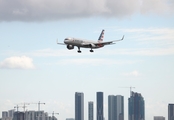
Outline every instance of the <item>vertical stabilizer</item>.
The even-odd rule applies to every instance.
[[[103,29],[98,39],[98,42],[102,42],[104,37],[104,31]]]

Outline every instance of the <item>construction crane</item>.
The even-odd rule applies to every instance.
[[[40,101],[37,103],[30,103],[33,104],[38,104],[38,111],[40,111],[40,104],[44,104],[45,106],[45,103],[41,103]]]
[[[17,113],[18,112],[18,108],[23,106],[19,106],[17,105],[13,107],[16,109],[17,109]]]
[[[122,88],[129,88],[130,90],[130,97],[132,94],[132,88],[136,88],[131,86],[129,87],[119,87]]]
[[[25,108],[28,106],[25,106],[30,104],[25,104],[22,106],[17,105],[13,107],[17,109],[17,113],[19,108],[19,107],[23,108],[25,113]]]
[[[54,120],[54,115],[57,114],[59,115],[59,113],[55,113],[54,110],[52,113],[48,113],[48,114],[52,114],[52,116],[53,120]]]
[[[25,113],[25,109],[27,106],[25,105],[30,105],[30,103],[20,103],[23,104],[24,111]]]

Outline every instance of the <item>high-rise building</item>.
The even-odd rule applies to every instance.
[[[13,118],[13,115],[15,111],[13,108],[13,110],[9,110],[8,113],[8,117]]]
[[[128,119],[131,120],[145,120],[145,104],[144,99],[141,95],[140,93],[132,92],[132,93],[129,99],[128,100],[128,115],[129,113]]]
[[[97,120],[104,120],[103,117],[104,119],[103,112],[103,92],[97,92]]]
[[[115,96],[113,95],[109,95],[108,98],[108,120],[124,120],[124,97],[120,95]]]
[[[14,112],[13,120],[25,120],[24,117],[24,112]]]
[[[3,111],[2,114],[2,118],[7,118],[8,116],[8,112],[7,111]]]
[[[174,104],[168,104],[168,120],[174,120]]]
[[[154,116],[154,120],[165,120],[165,117],[161,116]]]
[[[88,103],[88,120],[93,120],[94,116],[93,115],[94,112],[93,107],[93,102],[91,101],[89,102]]]
[[[38,112],[32,111],[26,111],[25,114],[25,120],[34,120],[40,116],[36,113]]]
[[[75,95],[75,120],[84,120],[84,94],[79,92],[76,92]]]

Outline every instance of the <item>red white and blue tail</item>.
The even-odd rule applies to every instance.
[[[98,42],[103,42],[104,36],[104,31],[103,29],[98,39]]]

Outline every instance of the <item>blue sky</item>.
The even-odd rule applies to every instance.
[[[133,91],[141,93],[145,100],[145,116],[148,120],[153,119],[153,116],[163,116],[167,118],[167,107],[168,103],[174,103],[174,95],[170,92],[174,90],[173,84],[174,76],[173,72],[174,70],[174,14],[173,0],[132,0],[128,1],[124,0],[120,1],[115,0],[104,1],[80,0],[66,0],[63,2],[59,0],[40,0],[36,1],[28,0],[24,1],[20,0],[13,0],[14,4],[9,4],[10,0],[0,0],[0,62],[0,78],[1,82],[0,89],[0,111],[12,109],[15,105],[26,102],[27,103],[46,102],[40,108],[50,113],[53,111],[60,113],[58,119],[74,118],[74,100],[75,92],[83,92],[85,100],[85,120],[87,120],[87,107],[88,101],[93,101],[96,105],[96,92],[100,91],[104,91],[104,115],[106,120],[108,119],[107,112],[107,101],[108,95],[123,95],[125,103],[125,120],[128,116],[128,106],[129,88],[121,88],[126,87],[134,86]],[[77,47],[73,50],[69,50],[64,46],[55,44],[57,38],[61,43],[67,37],[75,37],[93,40],[97,40],[102,29],[105,29],[105,34],[104,41],[119,39],[125,34],[125,39],[117,44],[94,50],[94,53],[90,53],[88,49],[83,49],[81,54],[77,54]],[[27,107],[27,110],[37,110],[36,104],[32,104]],[[94,119],[96,119],[96,111],[94,111]],[[24,109],[20,108],[21,112]]]

